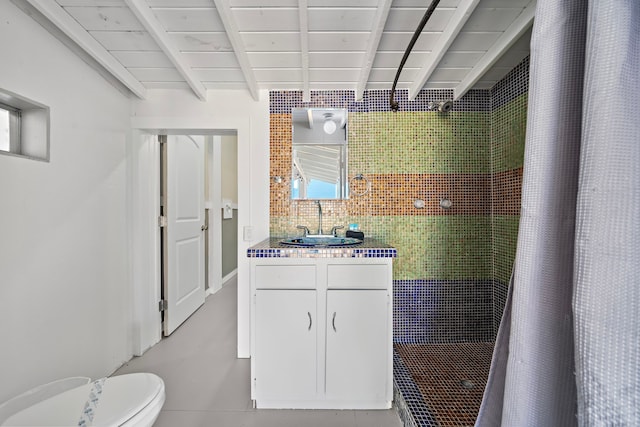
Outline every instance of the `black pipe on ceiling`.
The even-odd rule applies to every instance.
[[[396,74],[392,87],[390,97],[390,107],[395,112],[399,111],[399,106],[398,102],[394,100],[394,96],[398,79],[406,61],[411,51],[423,29],[440,1],[441,0],[432,0],[432,1],[429,7],[426,11],[421,21],[415,31],[405,51]]]

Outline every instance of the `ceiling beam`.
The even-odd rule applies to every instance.
[[[152,10],[144,0],[124,0],[127,5],[176,68],[177,70],[200,100],[206,101],[207,97],[207,90],[199,79],[197,79],[191,69],[185,62],[180,51],[175,46],[168,35],[166,31],[156,17]]]
[[[454,90],[454,100],[457,100],[464,96],[473,86],[495,63],[519,38],[525,32],[529,29],[533,22],[535,14],[536,1],[532,0],[522,12],[483,56],[467,75]]]
[[[298,0],[299,19],[300,31],[302,81],[303,102],[310,102],[309,68],[309,51],[308,8],[308,0]]]
[[[136,78],[115,58],[73,18],[54,0],[26,0],[29,4],[50,21],[75,43],[103,67],[134,94],[141,99],[145,99],[146,95],[146,90],[140,81]]]
[[[364,94],[375,57],[389,12],[392,0],[379,0],[372,30],[369,38],[364,60],[357,83],[355,96],[357,101],[361,101]]]
[[[245,48],[239,32],[237,24],[233,16],[228,0],[213,0],[227,35],[234,50],[235,55],[243,74],[250,93],[254,100],[259,101],[259,92],[257,82]]]
[[[414,100],[436,68],[439,63],[480,1],[481,0],[462,0],[442,33],[433,47],[425,63],[417,73],[416,78],[409,88],[409,100]]]

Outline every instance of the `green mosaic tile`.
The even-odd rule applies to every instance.
[[[423,279],[488,279],[492,278],[491,221],[489,216],[363,216],[346,218],[346,223],[357,223],[367,237],[373,237],[398,249],[398,256],[394,261],[394,280]],[[271,236],[294,236],[300,233],[288,217],[271,217]]]
[[[491,220],[493,231],[493,250],[494,278],[504,283],[508,283],[511,275],[516,252],[518,231],[520,216],[502,216],[494,215]]]
[[[496,110],[492,114],[492,151],[493,173],[497,172],[515,169],[523,166],[525,140],[526,134],[526,122],[528,95],[529,94],[525,93]]]
[[[490,113],[482,112],[460,112],[444,115],[432,112],[377,112],[373,113],[350,113],[349,140],[349,170],[355,173],[487,173],[490,169],[489,155]]]
[[[349,217],[348,222],[358,223],[367,236],[376,238],[397,248],[398,255],[394,265],[394,280],[423,279],[491,279],[491,224],[489,216],[393,216],[391,217]]]

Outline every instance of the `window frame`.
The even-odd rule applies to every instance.
[[[0,148],[0,156],[12,156],[46,162],[50,162],[50,111],[49,107],[4,89],[0,87],[0,109],[9,112],[9,151]]]
[[[0,148],[0,152],[19,154],[21,154],[21,120],[22,114],[21,110],[10,105],[0,102],[0,110],[8,111],[9,121],[9,150],[4,150]]]

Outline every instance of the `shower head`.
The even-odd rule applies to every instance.
[[[453,101],[451,100],[446,100],[438,103],[437,106],[438,111],[442,113],[446,113],[450,111],[453,107]]]
[[[431,110],[436,110],[441,113],[448,113],[453,107],[453,101],[451,100],[443,100],[445,101],[433,102],[435,101],[430,102],[428,108]]]

